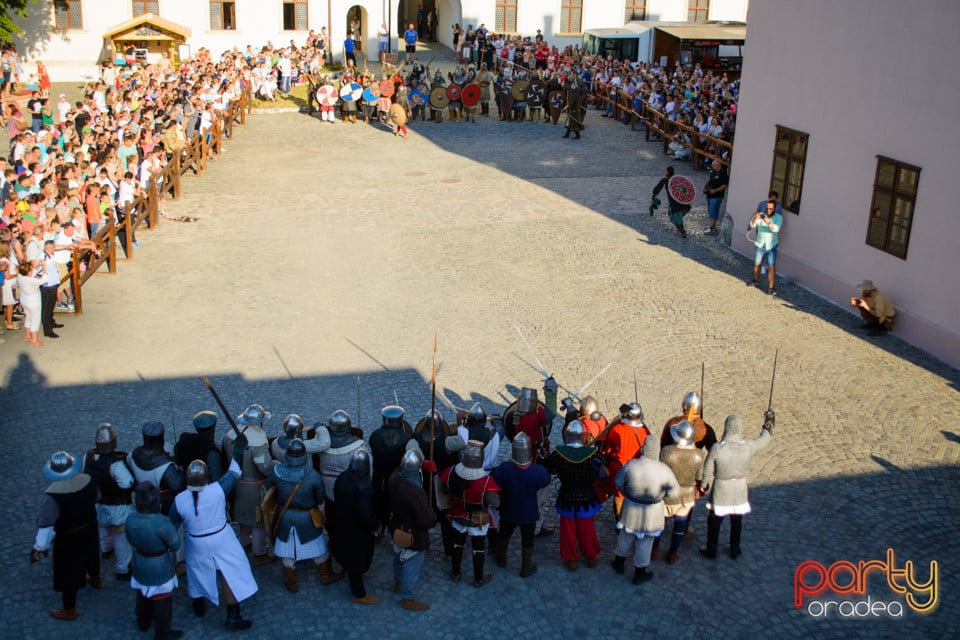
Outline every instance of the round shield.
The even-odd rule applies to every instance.
[[[395,92],[395,86],[393,82],[389,79],[385,79],[380,82],[379,88],[381,96],[387,97],[391,97]]]
[[[688,205],[693,203],[696,198],[696,190],[693,184],[686,176],[674,175],[669,180],[667,185],[668,191],[672,199],[681,204]]]
[[[460,84],[455,83],[451,83],[446,89],[446,94],[450,101],[458,101],[461,99],[462,87]]]
[[[398,126],[406,124],[407,119],[405,110],[402,105],[395,103],[390,106],[388,111],[389,119]]]
[[[516,429],[513,423],[514,414],[517,407],[517,401],[514,401],[508,405],[504,411],[502,419],[505,430],[508,437],[511,441],[516,435]],[[548,422],[543,426],[544,435],[549,436],[552,424]],[[543,407],[545,411],[545,405],[538,400],[538,407]]]
[[[566,104],[565,93],[561,90],[555,90],[550,92],[547,97],[549,106],[551,120],[555,125],[558,121]]]
[[[524,101],[526,98],[527,90],[530,84],[528,80],[518,80],[513,85],[511,91],[512,96],[515,101]]]
[[[547,87],[545,81],[536,78],[535,80],[531,81],[526,93],[526,99],[531,107],[538,108],[543,106],[547,93]]]
[[[481,96],[481,89],[479,85],[475,83],[469,83],[464,87],[461,95],[461,99],[464,106],[469,107],[474,107],[479,103]]]
[[[368,87],[363,90],[362,98],[364,101],[369,103],[373,102],[377,102],[378,98],[378,91],[375,92],[371,87]]]
[[[431,107],[438,109],[445,109],[449,104],[450,100],[445,87],[437,86],[432,89],[430,93],[429,100]]]
[[[417,106],[420,106],[426,104],[427,96],[419,87],[415,87],[409,90],[408,97],[411,103]]]
[[[348,102],[354,102],[360,100],[364,89],[360,84],[353,82],[343,86],[339,92],[341,100]]]
[[[316,93],[317,100],[321,106],[334,106],[338,99],[338,94],[335,88],[331,85],[324,85],[319,87]]]

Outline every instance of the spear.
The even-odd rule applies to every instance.
[[[358,375],[357,378],[356,386],[357,392],[357,411],[356,424],[359,425],[360,423],[360,378]]]
[[[219,395],[208,378],[207,376],[202,376],[202,379],[208,389],[224,415],[239,438],[241,433],[233,417],[230,413]]]
[[[771,380],[769,397],[768,404],[768,411],[772,409],[772,401],[774,390],[774,385],[777,367],[778,353],[779,350],[778,347],[775,353],[775,358],[774,362],[772,375]]]
[[[705,363],[706,362],[702,361],[701,370],[700,398],[701,403],[700,410],[700,416],[703,420],[704,411],[703,413],[704,395],[704,387],[705,367]]]
[[[634,368],[634,382],[635,398],[635,402],[639,403],[639,398],[637,380],[636,368]]]
[[[437,348],[438,336],[436,332],[435,333],[433,348],[432,381],[431,415],[430,422],[430,437],[429,460],[434,461],[435,420],[436,392],[437,370]],[[433,475],[431,472],[429,482],[429,492],[428,501],[432,508],[433,505]]]

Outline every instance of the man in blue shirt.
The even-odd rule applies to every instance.
[[[419,34],[414,28],[414,24],[410,23],[407,30],[405,31],[403,35],[406,45],[405,49],[406,53],[406,61],[412,63],[415,58],[416,45],[418,40]]]
[[[349,66],[347,63],[352,60],[354,68],[356,66],[355,47],[355,42],[353,38],[353,33],[349,34],[344,42],[344,46],[345,66]]]
[[[768,293],[776,296],[775,285],[775,269],[778,241],[778,236],[782,223],[782,215],[777,212],[777,205],[775,201],[767,201],[763,213],[755,212],[748,226],[751,229],[756,229],[755,249],[753,279],[748,285],[759,286],[760,268],[765,258],[768,266],[767,272],[768,278]]]

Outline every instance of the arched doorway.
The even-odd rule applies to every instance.
[[[371,29],[366,8],[360,5],[354,5],[348,9],[345,17],[344,30],[344,34],[352,34],[355,42],[356,57],[358,61],[366,60],[371,49]],[[376,30],[374,27],[372,34],[373,37],[372,44],[374,55],[376,55]]]

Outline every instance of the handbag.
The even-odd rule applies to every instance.
[[[394,531],[392,537],[393,541],[400,547],[406,549],[412,547],[414,538],[412,530],[407,530],[402,526],[398,526]]]
[[[312,521],[314,528],[318,529],[322,529],[325,523],[325,514],[317,507],[312,507],[309,511]]]

